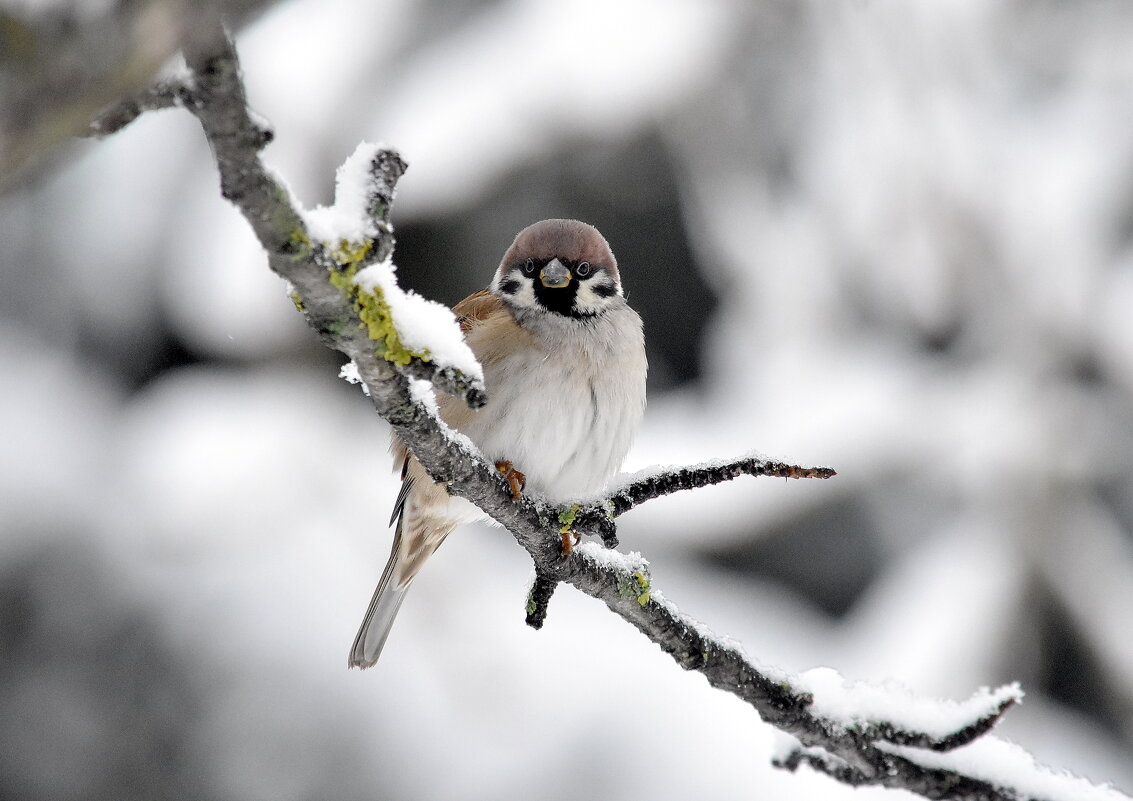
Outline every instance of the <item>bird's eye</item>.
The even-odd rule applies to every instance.
[[[575,274],[580,277],[587,277],[591,272],[591,264],[586,261],[580,261],[575,268]]]
[[[532,275],[535,271],[535,264],[534,259],[528,258],[522,266],[523,272],[527,275]]]

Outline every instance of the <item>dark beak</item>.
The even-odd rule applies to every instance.
[[[562,288],[568,285],[572,277],[571,272],[556,258],[549,262],[540,272],[540,280],[545,287],[552,288]]]

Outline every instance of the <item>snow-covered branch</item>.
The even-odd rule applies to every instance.
[[[234,48],[218,25],[216,37],[186,48],[185,57],[191,73],[179,95],[188,109],[198,117],[212,148],[220,171],[222,195],[240,208],[268,255],[271,269],[291,283],[293,302],[327,344],[353,357],[377,407],[414,420],[423,411],[408,396],[406,378],[427,378],[443,391],[463,398],[473,407],[484,404],[482,377],[466,373],[450,363],[442,363],[403,339],[405,332],[392,325],[391,303],[395,299],[359,280],[363,268],[385,264],[393,250],[394,238],[388,221],[394,188],[406,165],[395,153],[374,147],[358,156],[349,175],[340,176],[335,209],[357,212],[357,218],[338,231],[334,214],[303,214],[284,185],[265,168],[258,152],[271,141],[272,131],[249,111]],[[390,382],[395,374],[404,380]]]
[[[399,288],[390,259],[395,242],[388,218],[396,184],[406,165],[392,150],[363,144],[339,171],[334,206],[304,211],[259,157],[272,132],[248,108],[234,46],[218,24],[210,38],[195,38],[184,48],[190,75],[102,113],[98,131],[113,131],[147,109],[181,104],[199,119],[217,161],[222,194],[245,215],[268,255],[270,267],[290,283],[292,301],[327,344],[350,357],[374,405],[435,479],[447,482],[451,492],[471,500],[509,530],[535,561],[536,578],[527,607],[529,624],[542,625],[553,589],[564,582],[599,600],[657,644],[683,668],[700,672],[711,684],[749,703],[764,721],[789,734],[799,743],[776,762],[789,770],[805,764],[847,783],[902,788],[931,798],[992,799],[1106,797],[1108,792],[1068,778],[1063,786],[1051,780],[1037,796],[1028,788],[1026,771],[995,773],[965,761],[964,750],[996,741],[985,735],[1023,695],[1016,686],[981,691],[960,705],[926,701],[888,688],[847,684],[831,671],[817,670],[796,677],[756,663],[736,645],[686,616],[652,584],[648,562],[638,554],[624,554],[589,541],[566,552],[562,543],[584,533],[600,534],[607,546],[616,542],[614,518],[646,500],[747,475],[827,479],[833,470],[801,467],[752,456],[680,469],[657,470],[630,479],[606,496],[561,508],[527,496],[514,501],[506,481],[467,440],[441,424],[417,378],[476,407],[486,402],[482,377],[450,312]]]

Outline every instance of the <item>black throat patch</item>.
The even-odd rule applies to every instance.
[[[533,287],[536,301],[548,310],[562,315],[576,318],[587,316],[579,313],[575,308],[574,304],[578,289],[578,280],[572,277],[570,281],[564,288],[552,288],[544,286],[537,276],[533,278]]]
[[[590,277],[580,279],[576,272],[578,261],[560,258],[561,262],[571,271],[572,277],[566,286],[561,288],[553,288],[545,286],[536,274],[530,276],[536,301],[547,310],[574,319],[589,319],[595,317],[597,312],[584,312],[577,309],[575,303],[580,283]],[[536,272],[546,265],[552,259],[532,259],[532,266]]]

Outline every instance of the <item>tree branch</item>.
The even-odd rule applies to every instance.
[[[537,571],[533,584],[528,596],[526,624],[537,630],[541,628],[545,620],[549,603],[552,595],[557,587],[559,582]]]
[[[388,217],[395,186],[407,166],[396,153],[380,151],[371,164],[372,194],[369,210],[376,227],[363,261],[345,262],[336,258],[328,244],[314,241],[288,190],[267,171],[258,152],[272,140],[272,132],[250,114],[234,46],[217,21],[212,37],[200,37],[184,50],[191,77],[176,96],[200,121],[218,164],[222,195],[241,210],[267,253],[271,269],[292,284],[295,303],[326,344],[352,357],[377,407],[400,420],[414,421],[425,411],[409,399],[406,378],[427,378],[443,391],[463,398],[474,408],[485,402],[483,383],[415,355],[402,364],[379,358],[356,304],[346,303],[342,287],[362,263],[379,263],[389,258],[395,243]],[[327,276],[340,276],[342,281],[329,280]]]
[[[699,488],[729,481],[744,475],[797,479],[808,478],[827,479],[836,476],[836,471],[827,467],[801,467],[752,455],[730,460],[720,460],[687,467],[653,469],[635,477],[627,477],[626,482],[611,489],[606,497],[581,504],[574,512],[571,528],[578,533],[599,536],[609,548],[618,545],[613,519],[629,511],[641,503],[680,491]]]
[[[376,324],[372,317],[379,303],[353,280],[365,267],[385,263],[395,246],[388,213],[404,163],[393,151],[375,151],[369,167],[367,237],[363,243],[315,241],[298,205],[261,162],[259,154],[271,133],[249,113],[234,46],[218,23],[209,37],[198,38],[184,49],[191,77],[176,85],[165,86],[102,116],[99,130],[116,130],[146,109],[180,102],[198,118],[216,157],[222,192],[248,220],[267,253],[271,269],[291,283],[293,301],[325,343],[352,358],[375,408],[436,480],[448,482],[450,492],[470,500],[509,530],[534,560],[536,576],[527,607],[529,625],[541,626],[554,588],[563,581],[596,598],[652,640],[684,669],[700,671],[711,685],[731,693],[751,705],[766,722],[795,737],[803,746],[776,764],[792,770],[805,763],[843,782],[905,788],[930,798],[1015,799],[1013,789],[955,772],[923,766],[883,748],[884,744],[946,751],[980,738],[1022,695],[1013,687],[975,698],[977,708],[945,734],[930,734],[906,723],[870,717],[844,719],[825,713],[804,679],[754,664],[736,645],[716,636],[677,609],[651,583],[648,562],[636,554],[622,554],[588,542],[563,554],[562,533],[597,532],[607,543],[616,542],[614,518],[646,500],[747,475],[828,479],[833,469],[800,467],[754,457],[654,472],[631,480],[604,497],[564,508],[529,496],[514,502],[506,480],[464,440],[449,433],[415,391],[409,379],[421,378],[477,407],[487,399],[480,379],[395,346],[396,325]]]
[[[100,138],[116,133],[131,123],[144,112],[171,108],[183,104],[183,99],[188,96],[188,88],[182,80],[173,79],[154,83],[134,96],[122,99],[102,110],[91,122],[88,129],[88,135]]]
[[[0,192],[41,168],[58,155],[59,147],[82,132],[98,109],[123,94],[137,92],[149,82],[186,41],[196,36],[196,25],[207,13],[222,9],[231,25],[243,24],[279,0],[101,0],[97,2],[72,2],[32,3],[0,3]],[[96,129],[87,132],[102,136],[112,131]]]
[[[901,789],[934,799],[948,798],[960,801],[1040,801],[1033,796],[1024,796],[1013,788],[998,786],[990,782],[945,769],[924,767],[906,759],[890,755],[886,760],[884,773],[879,776],[867,773],[830,754],[817,749],[799,749],[793,751],[784,759],[775,761],[775,765],[794,772],[802,763],[836,780],[854,787],[878,784],[895,789]]]

